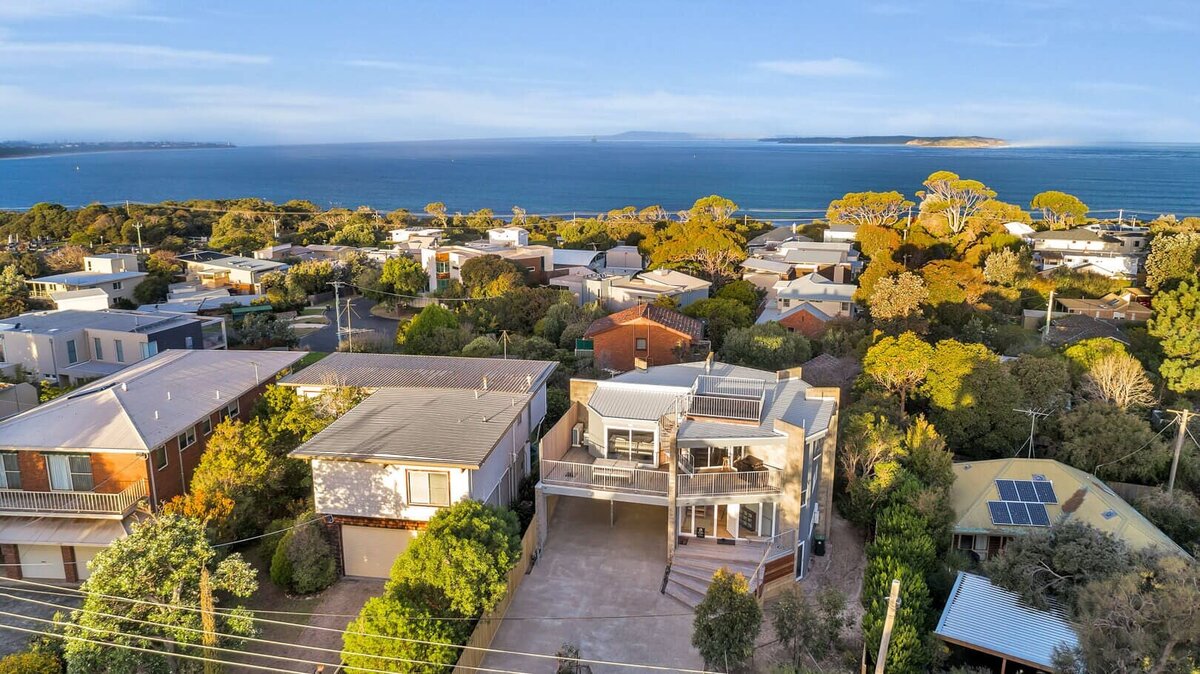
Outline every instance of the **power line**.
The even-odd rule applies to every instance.
[[[282,529],[264,533],[259,535],[224,543],[211,545],[215,548],[230,546],[241,543],[259,539],[285,532],[319,521],[328,519],[326,516],[319,516],[301,523]]]
[[[1141,446],[1128,454],[1112,461],[1099,464],[1093,468],[1092,472],[1095,473],[1101,468],[1105,466],[1120,462],[1140,452],[1151,444],[1168,429],[1172,427],[1177,422],[1173,420],[1157,432],[1158,433]]]

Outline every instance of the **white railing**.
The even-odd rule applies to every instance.
[[[688,394],[687,399],[687,415],[692,416],[708,417],[747,421],[756,421],[760,419],[764,401],[761,397],[751,398],[705,394]]]
[[[761,597],[761,591],[765,581],[765,570],[767,562],[782,556],[787,553],[795,551],[795,542],[796,530],[792,529],[780,533],[766,540],[767,544],[764,549],[762,557],[750,580],[750,590]]]
[[[707,375],[700,375],[696,380],[692,388],[692,393],[702,395],[709,395],[748,398],[761,398],[765,392],[766,386],[764,381],[757,379],[733,377],[726,377]]]
[[[743,471],[705,472],[689,474],[681,474],[677,476],[678,496],[697,496],[777,493],[782,490],[782,472],[775,469]]]
[[[145,480],[139,480],[119,493],[107,493],[64,491],[30,491],[15,489],[0,489],[0,512],[57,513],[68,513],[82,515],[107,515],[122,516],[132,511],[139,501],[147,497],[147,486]]]
[[[666,496],[668,489],[669,474],[665,471],[619,466],[611,466],[551,460],[541,460],[540,479],[544,484],[599,489],[613,491]]]

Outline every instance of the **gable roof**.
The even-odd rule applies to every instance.
[[[682,292],[691,290],[706,289],[712,286],[711,282],[678,271],[659,267],[653,270],[637,272],[625,279],[614,280],[612,285],[634,290],[655,293]]]
[[[961,571],[958,575],[934,633],[946,641],[1005,657],[1023,664],[1053,670],[1053,651],[1060,645],[1069,648],[1078,646],[1078,639],[1073,626],[1059,609],[1044,611],[1024,605],[1017,594],[996,586],[986,577]]]
[[[537,388],[558,364],[552,361],[509,359],[336,352],[311,365],[282,379],[279,384],[301,386],[327,386],[332,385],[371,388],[441,388],[467,390],[482,389],[486,377],[488,390],[510,393],[523,393]]]
[[[221,350],[167,350],[19,415],[0,421],[0,447],[16,449],[64,449],[90,451],[143,452],[154,448],[175,437],[206,415],[222,408],[299,360],[304,352]]]
[[[1000,499],[995,483],[996,479],[1031,480],[1034,475],[1042,476],[1053,485],[1058,502],[1046,506],[1051,523],[1074,519],[1084,522],[1121,540],[1135,550],[1154,548],[1166,553],[1187,556],[1186,552],[1095,476],[1051,459],[1011,458],[958,463],[954,464],[955,481],[951,489],[951,503],[957,518],[953,528],[956,533],[992,533],[1006,535],[1026,535],[1045,528],[1014,525],[992,525],[987,502]]]
[[[1106,337],[1127,345],[1129,341],[1120,328],[1112,323],[1081,314],[1070,314],[1064,317],[1052,319],[1047,341],[1056,346],[1071,344],[1085,339]]]
[[[703,335],[703,322],[668,308],[646,303],[641,303],[616,313],[597,319],[591,323],[584,334],[585,339],[606,332],[622,325],[641,319],[648,320],[668,329],[686,336],[695,341],[701,340]]]

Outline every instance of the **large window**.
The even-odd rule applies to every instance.
[[[94,347],[93,360],[103,360],[103,351],[101,338],[95,336],[94,341]]]
[[[655,450],[655,436],[653,431],[642,431],[630,429],[623,429],[609,428],[607,442],[608,458],[628,460],[643,464],[656,465]]]
[[[78,362],[78,357],[77,348],[75,340],[67,340],[66,344],[68,363],[73,364]]]
[[[702,447],[688,449],[693,468],[719,468],[724,467],[733,468],[733,464],[745,456],[747,447],[741,446],[733,447]]]
[[[46,457],[52,490],[65,491],[91,491],[94,485],[89,455],[48,454]]]
[[[122,342],[118,339],[114,340],[115,348],[115,353],[117,362],[121,363],[125,363],[124,347]]]
[[[408,482],[409,504],[414,505],[445,506],[450,505],[449,473],[445,472],[414,470],[408,470]]]
[[[0,452],[0,488],[11,489],[21,489],[21,482],[18,461],[18,454],[15,452]]]

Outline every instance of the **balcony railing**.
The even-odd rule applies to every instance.
[[[669,474],[665,471],[550,460],[542,460],[540,478],[544,484],[642,494],[666,496],[668,489]]]
[[[147,483],[140,479],[119,493],[106,493],[66,491],[30,491],[15,489],[0,489],[0,513],[26,513],[44,516],[72,516],[121,518],[133,511],[139,502],[147,497]]]
[[[690,416],[728,419],[738,421],[759,421],[762,413],[766,396],[766,385],[762,380],[702,375],[698,377],[686,399],[686,412]]]
[[[773,494],[782,491],[782,472],[774,469],[765,470],[712,472],[704,472],[689,474],[681,474],[677,476],[679,497],[753,494]]]

